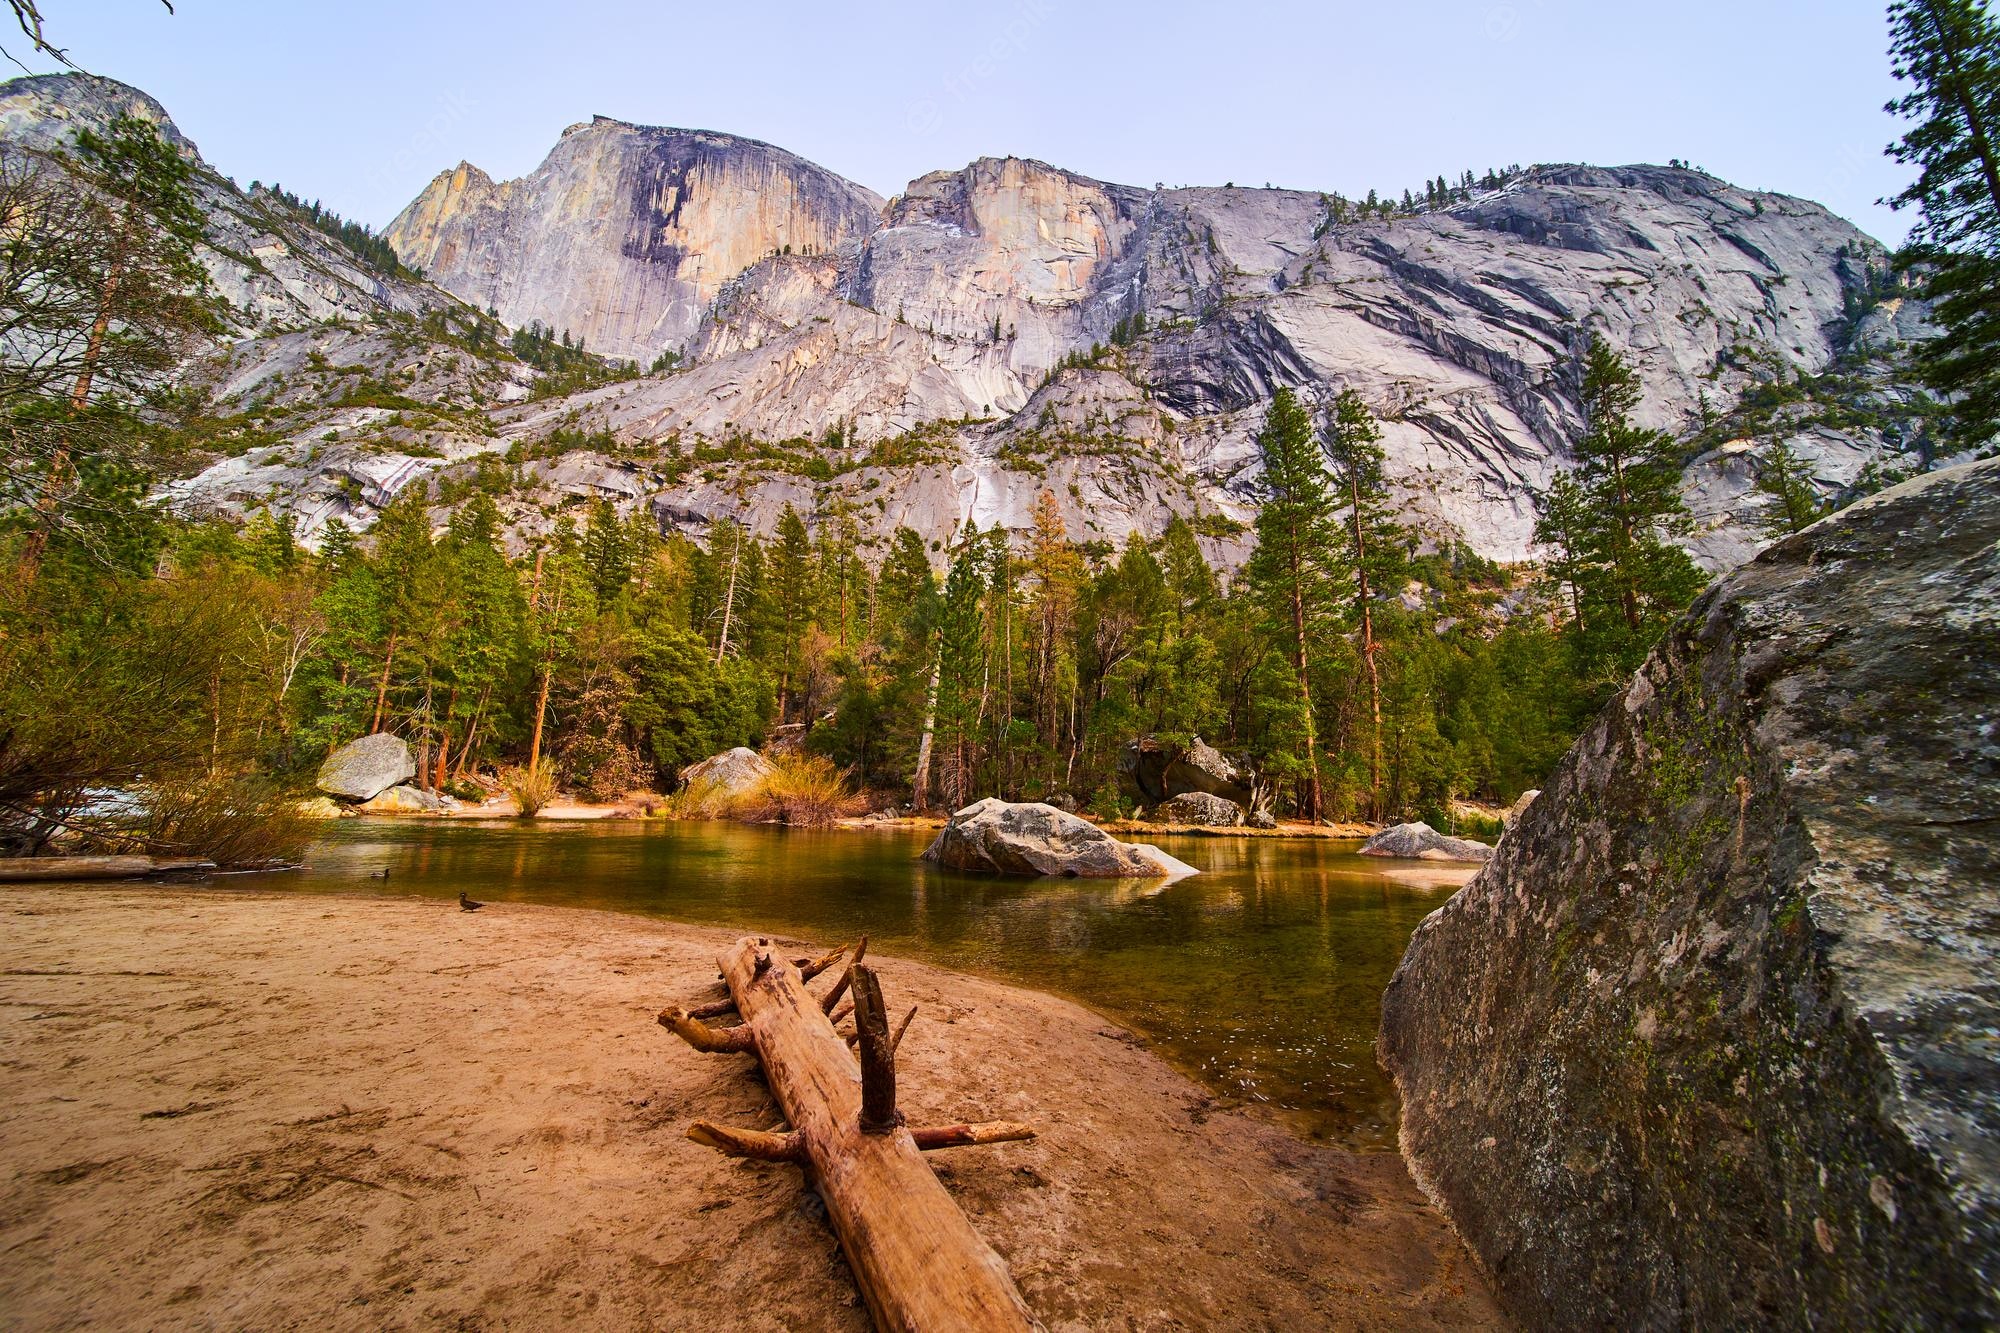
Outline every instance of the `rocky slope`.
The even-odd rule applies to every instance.
[[[692,529],[725,512],[769,532],[787,502],[819,524],[839,514],[872,543],[903,522],[940,541],[966,522],[1023,529],[1039,492],[1055,494],[1074,536],[1112,541],[1194,516],[1215,557],[1234,563],[1259,497],[1254,434],[1273,389],[1288,385],[1316,404],[1352,386],[1382,417],[1391,470],[1414,522],[1501,559],[1529,555],[1534,503],[1577,429],[1573,362],[1587,327],[1627,353],[1644,378],[1646,419],[1688,438],[1697,555],[1721,569],[1757,549],[1754,444],[1785,434],[1830,492],[1873,470],[1916,472],[1931,463],[1922,415],[1898,373],[1905,344],[1930,333],[1922,308],[1886,287],[1882,247],[1813,203],[1749,192],[1682,168],[1538,167],[1435,212],[1351,222],[1320,194],[1270,189],[1139,189],[1009,157],[921,177],[890,202],[777,148],[725,135],[639,127],[601,119],[571,128],[533,174],[501,183],[466,165],[440,175],[385,233],[405,264],[426,270],[435,286],[377,273],[273,201],[205,173],[219,281],[256,335],[188,372],[217,391],[234,453],[175,487],[188,505],[239,512],[267,503],[298,513],[307,532],[333,516],[364,527],[387,496],[421,480],[442,498],[480,484],[527,530],[579,499],[602,494]],[[537,322],[643,366],[670,351],[677,367],[568,395],[510,358],[476,314],[490,307],[515,328]],[[0,89],[0,136],[47,142],[123,103],[167,123],[151,99],[105,80],[21,79]],[[393,345],[350,326],[400,327]]]
[[[1420,1182],[1450,1215],[1514,1313],[1531,1327],[1976,1327],[2000,1318],[2000,990],[2000,864],[1992,839],[2000,777],[2000,459],[1923,476],[1861,503],[1772,548],[1706,592],[1575,746],[1475,880],[1419,928],[1385,998],[1380,1051],[1403,1096],[1402,1143]]]

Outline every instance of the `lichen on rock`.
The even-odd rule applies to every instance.
[[[2000,1314],[2000,980],[2000,860],[1994,853],[2000,741],[2000,459],[1948,469],[1881,494],[1774,547],[1706,593],[1580,739],[1474,881],[1418,929],[1385,999],[1380,1055],[1404,1094],[1402,1142],[1416,1176],[1451,1217],[1514,1313],[1532,1326],[1909,1327],[1987,1323]]]

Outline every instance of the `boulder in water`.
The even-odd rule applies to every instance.
[[[1197,871],[1151,845],[1123,843],[1090,822],[1041,803],[1011,803],[990,797],[955,812],[922,856],[950,869],[1015,875],[1108,878],[1182,877]]]
[[[1364,855],[1410,859],[1482,861],[1492,856],[1492,848],[1484,843],[1441,834],[1424,822],[1418,821],[1385,828],[1368,839],[1358,850]]]
[[[332,796],[352,801],[368,801],[384,791],[416,775],[416,766],[409,747],[400,737],[387,733],[374,733],[339,747],[321,766],[315,783],[318,788]]]
[[[357,807],[362,812],[368,814],[442,814],[457,804],[453,800],[407,785],[398,785],[384,791]]]
[[[1417,1180],[1445,1211],[1524,1327],[1942,1328],[2000,1326],[2000,823],[2000,459],[1934,472],[1863,501],[1771,547],[1705,592],[1565,756],[1532,808],[1473,881],[1418,928],[1385,997],[1379,1054],[1402,1092],[1401,1139]]]
[[[1228,799],[1205,792],[1184,792],[1161,803],[1151,812],[1153,822],[1208,827],[1232,827],[1243,823],[1243,808]]]

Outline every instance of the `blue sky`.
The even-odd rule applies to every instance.
[[[53,0],[49,31],[85,68],[137,85],[158,97],[213,164],[241,181],[276,181],[379,228],[438,171],[468,159],[502,179],[533,169],[566,125],[599,113],[637,122],[725,130],[777,143],[887,195],[918,175],[988,154],[1028,156],[1125,184],[1271,184],[1360,194],[1506,163],[1690,160],[1734,182],[1817,199],[1886,241],[1900,240],[1909,220],[1876,205],[1906,178],[1881,152],[1898,131],[1880,108],[1891,95],[1883,4],[1846,1],[1404,0],[1400,3],[1085,3],[1080,0],[1003,0],[999,3],[677,4],[670,0],[459,1],[178,0],[172,17],[154,0]]]

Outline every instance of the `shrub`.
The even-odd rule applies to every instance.
[[[299,810],[299,793],[261,779],[211,778],[152,786],[144,792],[145,809],[124,832],[148,854],[170,857],[201,857],[229,870],[296,864],[313,835],[314,822]]]
[[[548,767],[531,770],[519,768],[509,769],[501,775],[502,787],[516,800],[519,815],[524,818],[532,818],[555,798],[557,786],[555,776]]]
[[[825,756],[793,753],[776,756],[772,759],[775,771],[765,780],[760,789],[741,803],[740,816],[804,827],[823,827],[859,810],[863,801],[852,788],[847,770],[838,769]]]

